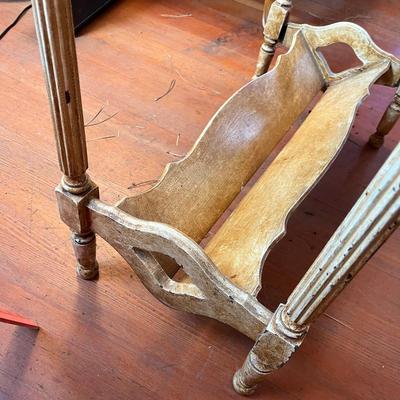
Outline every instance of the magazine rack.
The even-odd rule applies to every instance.
[[[80,277],[89,280],[98,274],[95,238],[97,233],[114,247],[129,264],[150,292],[163,303],[174,308],[214,318],[231,326],[254,340],[255,344],[242,366],[233,377],[234,389],[241,394],[251,394],[266,374],[282,366],[302,342],[311,323],[328,305],[359,270],[399,223],[400,146],[396,148],[287,300],[272,313],[255,298],[261,287],[262,267],[270,249],[284,234],[288,217],[324,174],[346,141],[358,107],[369,94],[369,89],[374,83],[397,87],[400,79],[400,61],[376,46],[364,29],[352,23],[344,22],[318,27],[288,23],[291,0],[276,0],[265,12],[264,41],[261,47],[255,78],[229,98],[210,121],[189,153],[180,161],[169,164],[156,185],[146,192],[124,199],[114,207],[99,200],[99,189],[87,176],[87,158],[78,71],[69,0],[33,0],[35,20],[51,106],[59,158],[63,177],[56,191],[61,218],[73,232],[72,241],[78,264],[77,271]],[[317,98],[316,105],[292,137],[206,246],[202,248],[199,243],[310,103]],[[350,45],[363,65],[338,73],[332,72],[319,49],[338,41]],[[400,114],[400,89],[369,142],[378,148]],[[267,73],[278,41],[288,48],[287,53],[279,57],[275,67]],[[176,274],[182,267],[186,275],[179,280]]]

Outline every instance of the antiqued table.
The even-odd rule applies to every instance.
[[[350,22],[342,22],[320,27],[289,23],[289,13],[292,1],[286,0],[267,2],[264,15],[264,41],[261,47],[255,77],[228,99],[211,119],[190,152],[182,160],[169,164],[156,185],[146,192],[124,199],[116,205],[109,205],[99,199],[99,189],[86,173],[88,166],[77,63],[69,0],[33,0],[38,38],[47,84],[61,169],[64,175],[56,191],[61,217],[73,232],[72,241],[77,260],[77,270],[80,277],[91,280],[99,273],[96,258],[96,233],[111,244],[129,264],[152,294],[168,306],[217,319],[231,326],[256,341],[244,363],[234,376],[233,385],[239,394],[251,394],[258,383],[269,373],[285,364],[304,339],[310,325],[355,275],[399,224],[400,206],[400,144],[395,149],[318,256],[285,303],[272,312],[257,300],[264,262],[271,248],[284,236],[289,215],[323,176],[345,143],[358,108],[374,83],[398,88],[395,96],[370,140],[371,145],[379,147],[400,115],[400,60],[377,47],[364,29]],[[316,98],[314,107],[288,142],[203,249],[199,243],[288,131]],[[353,49],[362,65],[337,73],[332,72],[320,49],[336,42],[345,43]],[[268,70],[278,41],[289,50],[277,60],[273,69]]]

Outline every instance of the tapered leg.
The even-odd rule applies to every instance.
[[[98,264],[96,260],[96,236],[92,232],[87,235],[72,234],[72,242],[74,250],[75,255],[77,260],[77,274],[82,278],[88,280],[95,278],[98,274]]]
[[[254,79],[266,73],[268,70],[274,55],[275,51],[275,46],[277,41],[268,38],[264,36],[264,40],[260,48],[259,54],[257,59],[256,68],[253,78]]]
[[[263,381],[268,373],[268,371],[263,371],[259,369],[256,365],[255,361],[252,360],[252,353],[249,353],[242,366],[234,375],[233,380],[233,386],[236,392],[241,395],[248,396],[254,393],[257,387],[257,385]]]
[[[397,90],[393,100],[385,112],[378,125],[377,130],[374,134],[370,136],[369,141],[370,145],[375,148],[379,148],[383,145],[384,141],[384,137],[389,133],[399,118],[400,116],[400,86]]]
[[[280,305],[265,330],[260,334],[242,367],[234,374],[233,385],[238,393],[245,395],[253,393],[257,385],[272,371],[284,365],[293,353],[300,345],[310,324],[318,317],[365,264],[374,253],[400,224],[400,143],[379,171],[315,261],[288,299],[286,305]]]
[[[90,230],[90,222],[86,205],[91,198],[98,197],[98,190],[86,173],[88,166],[78,69],[73,29],[71,5],[69,0],[33,0],[32,2],[39,45],[45,76],[52,114],[60,168],[63,173],[61,183],[56,192],[61,218],[71,229],[73,233],[72,243],[78,264],[77,269],[78,275],[85,279],[91,279],[98,275],[98,266],[96,260],[96,241],[94,233]]]
[[[267,377],[269,373],[279,368],[285,364],[300,345],[308,329],[308,325],[302,326],[294,324],[287,318],[284,305],[280,305],[274,314],[266,329],[258,337],[255,344],[245,360],[243,365],[235,374],[233,378],[233,386],[236,392],[242,395],[252,395],[256,389],[257,385]]]

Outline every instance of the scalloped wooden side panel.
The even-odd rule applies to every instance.
[[[330,86],[326,92],[294,135],[232,213],[208,244],[205,251],[222,272],[238,286],[249,293],[256,294],[261,288],[261,273],[265,258],[272,247],[286,233],[286,223],[290,214],[307,194],[323,176],[341,149],[350,131],[358,107],[369,93],[369,87],[390,67],[387,60],[369,67],[364,71],[342,80]]]
[[[139,218],[166,223],[182,231],[196,241],[200,241],[226,209],[255,172],[311,101],[324,85],[323,77],[304,38],[300,32],[286,55],[281,56],[275,68],[266,74],[244,86],[229,99],[213,117],[192,149],[183,160],[168,165],[159,183],[148,191],[133,197],[124,198],[117,207]]]

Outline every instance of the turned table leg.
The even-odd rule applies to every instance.
[[[258,77],[267,72],[273,58],[275,51],[276,45],[279,39],[282,29],[287,21],[292,4],[292,0],[275,0],[267,11],[267,3],[265,3],[263,22],[264,26],[263,37],[264,35],[264,40],[260,48],[259,54],[256,66],[256,70],[253,79]],[[264,17],[268,11],[268,17]]]
[[[384,141],[384,137],[388,134],[398,120],[400,116],[400,86],[396,92],[393,100],[389,106],[386,110],[380,121],[378,125],[377,130],[374,134],[370,136],[369,141],[370,145],[375,148],[379,148],[383,145]]]
[[[238,393],[245,395],[253,393],[258,383],[265,379],[268,373],[284,365],[293,353],[300,345],[310,325],[327,307],[390,235],[400,223],[400,143],[379,171],[322,251],[290,296],[285,305],[280,305],[265,329],[259,336],[241,368],[234,374],[233,385]]]
[[[72,233],[72,242],[76,259],[77,259],[77,273],[81,278],[86,279],[92,279],[98,275],[98,265],[96,259],[96,235],[92,232],[86,235],[80,235],[76,233]]]
[[[274,314],[271,320],[264,331],[259,336],[244,362],[242,367],[234,374],[233,381],[233,386],[236,392],[242,395],[250,395],[254,393],[258,384],[264,380],[270,372],[278,369],[286,363],[294,352],[300,345],[307,331],[308,326],[299,326],[293,323],[287,316],[284,305],[280,305]]]
[[[85,279],[94,278],[98,272],[98,266],[96,260],[96,241],[94,233],[90,229],[90,223],[85,205],[92,197],[98,197],[98,189],[91,181],[86,172],[88,165],[77,61],[73,29],[71,5],[69,0],[32,0],[37,34],[50,103],[57,146],[60,168],[64,174],[60,185],[56,190],[60,213],[63,220],[73,230],[72,241],[75,254],[78,261],[77,271],[79,276]]]

